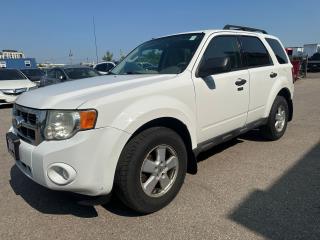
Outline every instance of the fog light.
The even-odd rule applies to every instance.
[[[70,166],[66,164],[62,163],[54,163],[49,166],[47,173],[49,179],[54,183],[58,185],[65,185],[70,183],[75,179],[76,175],[76,171]]]

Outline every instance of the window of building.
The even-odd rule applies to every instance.
[[[26,60],[25,62],[24,60],[25,66],[26,67],[31,67],[31,61],[30,60]]]

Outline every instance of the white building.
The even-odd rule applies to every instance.
[[[25,56],[23,52],[14,50],[4,50],[0,51],[0,59],[18,59],[25,58]]]

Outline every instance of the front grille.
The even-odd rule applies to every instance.
[[[42,129],[44,125],[46,116],[46,111],[29,108],[25,107],[15,104],[13,108],[13,116],[12,123],[15,130],[18,135],[21,139],[34,145],[36,145],[40,144],[43,140],[42,133]]]
[[[19,95],[27,91],[27,88],[20,88],[20,89],[4,90],[2,90],[2,93],[6,95],[10,95],[15,96]]]

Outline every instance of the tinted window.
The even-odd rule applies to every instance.
[[[226,71],[222,71],[219,67],[220,66],[214,66],[214,63],[218,62],[222,62],[218,60],[221,59],[229,58],[230,66],[230,71],[238,69],[242,67],[240,49],[239,50],[239,45],[236,37],[232,36],[219,36],[221,37],[216,37],[212,39],[207,48],[203,56],[203,58],[202,62],[206,62],[209,61],[213,64],[212,68],[215,69],[215,73],[217,74]]]
[[[134,50],[110,72],[113,74],[178,74],[184,71],[187,67],[194,54],[203,38],[204,34],[200,33],[196,33],[192,34],[184,34],[171,36],[152,40],[142,44]]]
[[[66,77],[64,73],[62,73],[64,72],[59,69],[56,69],[56,78],[62,80],[66,80]]]
[[[108,63],[100,63],[102,64],[98,64],[95,68],[95,70],[100,71],[107,72],[108,70]]]
[[[26,79],[25,76],[23,76],[21,72],[17,70],[11,69],[1,69],[0,72],[0,80],[17,80]]]
[[[256,67],[272,65],[272,62],[268,52],[265,47],[261,41],[261,40],[256,37],[245,36],[241,36],[240,38],[242,43],[243,53],[247,62],[247,66],[252,67]]]
[[[94,77],[99,76],[101,75],[95,70],[90,68],[66,68],[64,70],[70,79],[78,79]]]
[[[288,59],[286,54],[283,48],[279,42],[275,39],[266,38],[266,40],[272,49],[275,54],[277,59],[280,64],[284,64],[288,63]]]
[[[54,69],[50,69],[52,70],[48,70],[47,75],[49,78],[56,78],[56,70]]]
[[[27,77],[32,76],[30,77],[37,76],[43,76],[46,74],[40,69],[22,69],[24,70],[21,70]]]

